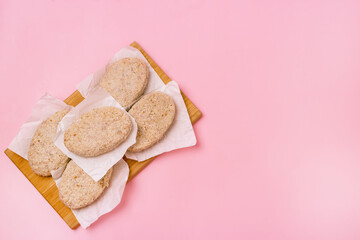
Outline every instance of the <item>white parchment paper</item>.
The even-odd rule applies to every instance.
[[[131,132],[129,136],[120,146],[109,152],[96,157],[83,157],[69,151],[64,144],[64,136],[65,132],[72,123],[78,119],[79,119],[82,114],[88,112],[93,109],[107,106],[111,106],[123,109],[123,108],[111,95],[101,88],[97,88],[92,90],[90,95],[68,113],[61,121],[58,126],[57,132],[54,139],[56,145],[62,152],[73,160],[89,175],[96,181],[100,180],[114,164],[116,164],[124,155],[128,148],[136,142],[137,125],[134,119],[129,115],[133,124]]]
[[[109,186],[99,198],[89,206],[76,210],[72,210],[76,218],[82,227],[86,229],[88,227],[93,223],[101,216],[113,210],[121,201],[121,200],[129,174],[129,168],[126,162],[122,158],[118,163],[113,166],[113,170]],[[53,176],[55,181],[58,186],[61,181],[61,173],[60,176]]]
[[[148,159],[151,157],[180,148],[189,147],[196,144],[196,139],[188,113],[177,83],[173,81],[165,85],[161,79],[146,59],[138,49],[129,46],[122,49],[113,56],[109,61],[109,63],[128,57],[134,57],[143,59],[148,65],[150,72],[150,77],[148,85],[144,93],[145,94],[155,91],[162,91],[173,97],[176,105],[176,116],[173,124],[168,131],[165,137],[158,143],[149,149],[146,150],[139,153],[126,153],[126,157],[139,161],[143,161]],[[96,90],[103,75],[106,67],[103,68],[90,75],[84,80],[77,85],[77,88],[82,95],[86,98],[91,94],[91,92]]]
[[[119,51],[109,60],[109,64],[124,58],[130,57],[135,58],[139,58],[145,61],[149,68],[150,74],[149,81],[144,93],[148,93],[165,85],[155,71],[150,65],[146,59],[139,50],[130,46],[128,46],[123,48]],[[97,88],[104,73],[107,66],[105,66],[94,73],[90,75],[84,80],[77,85],[76,87],[83,97],[86,98],[90,95],[93,90]],[[128,108],[130,106],[123,106],[124,108]]]
[[[158,155],[162,153],[171,151],[176,149],[188,147],[192,146],[196,144],[196,139],[195,135],[188,113],[187,109],[180,92],[178,85],[175,81],[171,81],[166,85],[155,91],[163,92],[167,94],[172,97],[175,103],[176,107],[176,113],[174,121],[169,129],[163,139],[156,144],[150,148],[143,151],[137,153],[133,153],[127,152],[126,155],[128,158],[139,161],[143,161]]]
[[[59,111],[72,108],[72,107],[66,104],[62,101],[54,97],[47,93],[41,97],[34,107],[32,112],[28,120],[21,126],[20,130],[10,144],[9,149],[16,153],[22,157],[27,160],[28,158],[28,152],[32,137],[40,124],[49,117],[55,113]]]
[[[99,217],[109,212],[113,209],[120,203],[122,196],[129,174],[129,168],[126,162],[122,158],[114,167],[111,178],[109,188],[105,190],[104,194],[92,204],[84,208],[77,210],[72,210],[75,216],[83,228],[87,228],[91,224],[96,221]],[[30,143],[33,136],[36,130],[41,123],[57,111],[73,108],[62,101],[46,93],[35,105],[29,118],[21,127],[19,132],[10,144],[9,149],[16,153],[27,160]],[[60,182],[62,173],[66,166],[51,172],[52,176],[57,184]]]

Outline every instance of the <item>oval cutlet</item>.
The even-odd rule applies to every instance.
[[[148,67],[144,61],[140,59],[136,58],[125,58],[112,63],[107,68],[100,82],[100,86],[109,92],[120,105],[126,108],[138,98],[142,95],[148,83],[149,79],[149,71]]]
[[[51,176],[51,171],[59,168],[65,165],[69,159],[62,151],[55,146],[53,139],[56,133],[58,124],[66,114],[69,110],[62,110],[64,111],[59,111],[52,115],[40,124],[35,133],[31,141],[28,152],[28,160],[31,167],[34,172],[39,175],[44,176]]]
[[[162,139],[166,132],[170,127],[175,117],[176,110],[175,108],[175,104],[172,98],[166,94],[161,92],[156,92],[145,95],[138,102],[133,105],[129,112],[130,114],[135,120],[138,126],[138,130],[135,144],[131,146],[128,150],[130,152],[139,152],[149,148],[155,144]]]
[[[87,157],[95,157],[111,151],[117,147],[127,139],[132,129],[132,122],[127,112],[119,108],[113,107],[100,107],[102,108],[97,108],[81,115],[79,119],[71,124],[69,128],[65,131],[64,138],[64,144],[68,150],[80,156]]]
[[[105,189],[109,184],[112,172],[112,168],[108,171],[104,177],[97,182],[95,181],[78,166],[75,162],[71,160],[66,167],[60,181],[59,187],[59,196],[62,202],[67,206],[72,209],[79,209],[88,206],[101,196]]]

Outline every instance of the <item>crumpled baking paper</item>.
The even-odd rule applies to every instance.
[[[113,209],[120,203],[122,196],[129,174],[129,168],[126,162],[122,158],[118,163],[114,165],[109,187],[104,192],[94,203],[84,208],[77,210],[72,210],[75,216],[82,227],[86,228],[101,216],[109,212]],[[19,132],[10,144],[9,149],[16,153],[27,160],[30,143],[33,136],[36,130],[41,123],[56,112],[68,108],[73,108],[62,101],[46,93],[36,104],[29,118],[22,126]],[[58,184],[63,171],[66,166],[51,172],[51,173],[57,185]]]
[[[40,124],[49,117],[55,113],[59,111],[72,108],[72,107],[66,104],[62,101],[54,97],[47,93],[41,97],[34,107],[32,112],[28,120],[21,126],[20,130],[13,140],[10,144],[9,149],[16,153],[26,160],[28,159],[28,152],[32,137]]]
[[[94,202],[88,206],[77,210],[72,210],[76,218],[82,227],[86,229],[88,227],[93,223],[101,216],[111,211],[120,203],[125,187],[129,174],[129,168],[126,162],[122,159],[113,166],[113,170],[112,175],[110,181],[109,187],[105,189],[103,194]],[[57,176],[53,176],[55,182],[58,186],[61,181],[61,173]]]
[[[163,92],[167,94],[172,97],[175,103],[176,107],[176,113],[175,118],[171,126],[164,136],[162,140],[161,140],[153,146],[141,152],[135,153],[126,152],[126,157],[135,160],[139,161],[143,161],[158,155],[162,153],[171,151],[176,149],[188,147],[192,146],[196,144],[196,138],[186,106],[181,95],[181,93],[177,83],[174,81],[172,81],[167,84],[154,92],[158,91]]]
[[[122,49],[114,55],[112,59],[110,59],[109,63],[128,57],[136,57],[144,60],[148,65],[150,72],[150,76],[148,85],[144,93],[145,94],[155,91],[162,91],[170,96],[174,99],[176,106],[176,114],[174,122],[162,140],[150,148],[138,153],[126,153],[126,157],[139,161],[143,161],[159,154],[181,148],[192,146],[196,144],[196,137],[184,102],[178,86],[176,82],[172,81],[166,85],[164,83],[146,59],[138,49],[129,46]],[[104,67],[93,74],[92,74],[76,86],[77,88],[82,95],[86,98],[90,95],[92,91],[96,90],[103,75],[106,67]]]
[[[109,60],[109,64],[124,58],[130,57],[135,58],[139,58],[145,61],[149,68],[150,73],[149,77],[149,81],[147,86],[144,92],[144,94],[148,93],[165,85],[155,71],[150,65],[146,59],[139,50],[130,46],[128,46],[123,48],[119,51]],[[104,73],[107,66],[105,66],[94,73],[90,75],[84,80],[77,85],[76,87],[83,97],[86,98],[90,95],[93,90],[97,88]],[[128,108],[130,106],[123,106],[124,108]]]
[[[106,106],[111,106],[123,109],[121,105],[108,93],[103,88],[97,88],[91,91],[91,94],[80,103],[66,114],[59,124],[54,140],[57,147],[66,155],[70,158],[89,175],[96,181],[100,180],[114,164],[116,164],[124,155],[128,148],[136,142],[137,125],[134,119],[129,115],[133,124],[131,132],[129,136],[120,146],[109,152],[96,157],[83,157],[69,151],[64,144],[64,135],[69,126],[75,121],[84,113],[86,113],[95,108],[98,108]]]

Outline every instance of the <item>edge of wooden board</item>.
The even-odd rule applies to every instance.
[[[58,190],[53,179],[49,177],[42,177],[33,173],[27,160],[8,149],[7,148],[4,152],[23,174],[39,192],[67,224],[72,229],[76,229],[79,225],[79,223],[73,214],[71,210],[62,203],[58,195]],[[156,156],[142,162],[138,162],[124,157],[125,161],[128,163],[130,171],[129,175],[128,182],[132,179],[152,162],[156,157]],[[165,73],[151,58],[141,47],[137,42],[134,42],[129,45],[138,49],[144,56],[165,84],[171,81],[171,80]],[[182,91],[181,93],[187,108],[192,124],[196,122],[201,118],[202,114],[200,111]],[[84,99],[80,92],[76,90],[76,91],[63,101],[69,105],[75,106],[78,104]]]
[[[54,181],[51,177],[43,177],[36,174],[32,171],[28,161],[23,158],[9,149],[6,149],[4,152],[29,181],[38,191],[71,229],[76,229],[79,225],[79,223],[73,214],[73,213],[66,205],[60,201],[58,194],[58,189]]]

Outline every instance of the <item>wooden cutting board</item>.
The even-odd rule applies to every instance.
[[[73,214],[71,210],[62,203],[59,198],[57,186],[51,177],[42,177],[32,172],[28,161],[13,152],[9,149],[5,149],[5,153],[25,176],[33,185],[48,202],[53,208],[68,225],[72,229],[76,229],[79,225],[79,223]],[[128,163],[130,170],[128,182],[132,179],[155,159],[154,157],[142,162],[136,162],[136,161],[124,158],[127,163]],[[138,48],[165,84],[171,81],[171,80],[164,72],[149,56],[140,46],[137,42],[133,42],[130,46]],[[192,124],[201,118],[202,114],[196,106],[182,93],[182,96],[185,102]],[[79,91],[76,91],[63,101],[69,105],[75,106],[78,104],[84,99]]]

